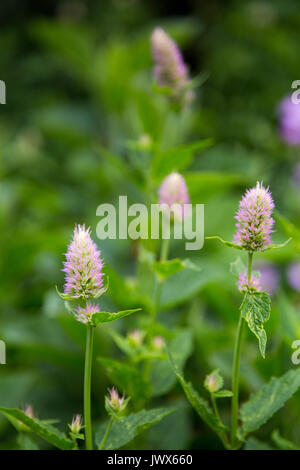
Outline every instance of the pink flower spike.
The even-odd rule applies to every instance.
[[[236,233],[234,237],[234,242],[241,246],[249,252],[262,251],[270,245],[271,241],[270,235],[273,231],[274,220],[271,216],[274,208],[274,203],[269,189],[263,187],[262,183],[257,182],[257,185],[253,188],[247,191],[240,202],[238,211],[235,217],[237,221],[236,225],[237,229]]]
[[[97,297],[101,292],[103,285],[103,277],[104,273],[102,272],[103,262],[100,256],[100,252],[90,236],[90,228],[85,229],[85,225],[76,225],[73,238],[68,248],[66,255],[66,260],[64,264],[65,279],[64,292],[75,299],[87,299],[91,297]]]
[[[185,64],[180,50],[174,40],[161,28],[157,26],[154,30],[151,37],[152,50],[152,54],[155,62],[154,73],[155,78],[159,87],[169,87],[173,92],[175,98],[182,98],[185,103],[190,102],[194,97],[193,91],[186,89],[190,81],[186,64]]]

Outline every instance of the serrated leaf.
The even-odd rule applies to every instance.
[[[300,450],[300,446],[298,446],[292,442],[286,439],[281,436],[278,430],[274,430],[272,434],[272,439],[273,441],[280,450]]]
[[[7,419],[20,421],[29,428],[32,432],[36,434],[56,447],[63,450],[70,450],[74,449],[75,444],[65,436],[65,434],[61,432],[49,424],[46,424],[42,421],[36,418],[32,418],[25,414],[22,410],[11,408],[0,407],[0,412],[8,418]]]
[[[241,431],[243,436],[259,428],[271,418],[279,409],[283,407],[285,403],[298,389],[300,385],[300,369],[296,369],[289,371],[279,378],[272,378],[269,383],[264,385],[259,391],[254,394],[251,394],[249,401],[242,405],[240,414],[242,422],[242,426]]]
[[[265,351],[267,339],[266,333],[264,329],[264,323],[269,319],[271,306],[270,298],[268,294],[263,292],[246,292],[240,309],[242,317],[245,319],[250,329],[255,335],[258,338],[260,351],[263,357],[265,357]]]
[[[227,428],[221,424],[214,414],[207,401],[200,396],[191,383],[186,382],[180,370],[177,366],[171,354],[169,353],[170,362],[179,381],[184,391],[187,398],[192,406],[196,411],[203,421],[210,427],[217,432],[223,431]]]
[[[232,397],[233,395],[232,391],[228,390],[221,390],[212,394],[217,398],[221,398]]]
[[[105,450],[119,449],[132,440],[138,435],[150,427],[151,427],[158,423],[164,418],[177,410],[178,408],[170,407],[168,408],[158,408],[150,410],[142,410],[137,413],[130,414],[129,416],[122,418],[114,422],[113,424],[105,446]],[[100,426],[100,427],[96,433],[95,439],[97,447],[99,446],[105,433],[106,426],[105,424]]]
[[[235,244],[235,243],[223,240],[220,236],[208,236],[210,237],[205,237],[206,240],[216,239],[217,240],[224,245],[229,247],[232,248],[239,250],[243,250],[244,248],[239,245]]]
[[[139,308],[138,308],[136,309],[126,310],[115,313],[107,312],[103,312],[95,313],[92,317],[93,322],[95,326],[99,324],[104,323],[111,322],[132,314],[143,309]]]

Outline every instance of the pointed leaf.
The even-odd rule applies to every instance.
[[[246,292],[244,299],[240,308],[241,314],[248,324],[249,328],[255,335],[258,338],[260,351],[263,357],[265,357],[265,351],[267,339],[266,333],[264,329],[264,323],[269,319],[270,313],[270,298],[268,294],[263,292]]]
[[[235,244],[235,243],[223,240],[221,237],[217,236],[209,236],[204,238],[208,240],[214,239],[218,240],[220,242],[224,245],[229,247],[232,248],[239,250],[243,250],[244,248],[239,245]]]
[[[8,418],[8,419],[13,420],[20,421],[29,428],[31,431],[47,441],[57,448],[64,450],[70,450],[74,449],[75,444],[65,436],[65,434],[61,432],[49,424],[46,424],[42,421],[36,418],[32,418],[25,414],[22,410],[11,408],[0,407],[0,412]]]
[[[177,408],[171,407],[166,408],[158,408],[150,410],[142,410],[137,413],[130,414],[129,416],[122,418],[114,422],[107,440],[105,448],[107,450],[119,449],[132,440],[138,435],[150,427],[160,422],[164,418],[177,410]],[[99,426],[95,439],[97,447],[100,445],[106,429],[106,424]]]
[[[172,356],[169,351],[169,356],[170,362],[179,381],[190,403],[204,422],[214,430],[218,432],[222,431],[226,429],[226,427],[222,425],[216,417],[205,399],[200,396],[191,383],[186,382],[182,374],[176,364]]]
[[[143,309],[139,308],[136,309],[126,310],[115,313],[107,312],[103,312],[95,313],[92,318],[93,320],[94,325],[99,325],[97,324],[111,322],[132,314]]]
[[[259,391],[251,395],[249,401],[242,405],[240,414],[242,422],[242,427],[241,431],[243,436],[250,432],[254,431],[269,420],[285,403],[298,389],[300,385],[300,369],[296,369],[289,371],[279,378],[272,378],[269,383],[264,385]]]

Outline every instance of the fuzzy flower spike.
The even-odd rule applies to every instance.
[[[163,211],[164,204],[171,208],[174,204],[174,213],[175,219],[180,220],[188,215],[188,206],[184,207],[185,204],[189,204],[190,200],[187,187],[183,176],[176,172],[171,172],[163,181],[159,189],[159,203],[162,207]]]
[[[173,92],[175,97],[183,97],[185,101],[191,101],[194,95],[191,90],[185,90],[190,81],[186,64],[185,64],[180,50],[177,45],[165,31],[162,28],[158,27],[153,30],[151,39],[152,49],[152,54],[155,62],[154,73],[158,86],[170,88]]]
[[[104,273],[102,271],[103,263],[96,245],[92,240],[90,236],[90,228],[86,229],[84,225],[76,225],[73,238],[68,248],[64,265],[65,278],[64,293],[76,299],[86,300],[92,297],[95,298],[101,294],[103,286],[103,277]]]
[[[237,221],[236,225],[237,231],[234,237],[234,242],[242,247],[249,252],[264,251],[271,242],[270,234],[275,231],[272,230],[274,222],[273,218],[271,217],[274,207],[274,203],[269,189],[264,187],[261,183],[257,182],[257,185],[253,188],[247,191],[240,202],[238,211],[235,217]]]

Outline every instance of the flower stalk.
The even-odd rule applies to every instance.
[[[233,394],[232,399],[232,416],[231,439],[231,445],[233,449],[236,448],[237,442],[238,417],[239,395],[239,379],[240,359],[242,336],[245,321],[241,314],[240,314],[235,343],[232,376],[232,390]],[[248,284],[250,284],[252,273],[252,267],[253,253],[248,251],[248,266],[247,270],[248,280]]]
[[[85,356],[84,386],[84,414],[85,430],[85,434],[86,450],[92,450],[93,448],[92,432],[91,413],[91,377],[92,365],[93,345],[94,331],[94,327],[90,325],[87,325],[86,347]]]

